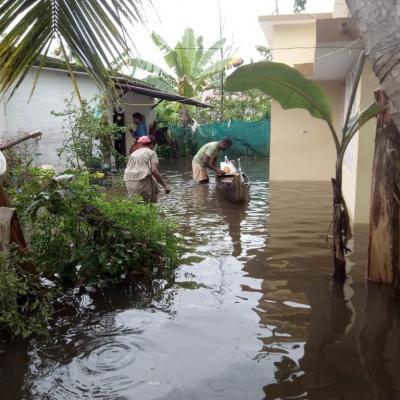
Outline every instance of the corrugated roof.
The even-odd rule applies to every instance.
[[[138,79],[121,74],[119,74],[114,78],[116,82],[116,87],[120,88],[124,91],[129,91],[148,96],[164,100],[177,102],[198,107],[206,108],[211,107],[204,103],[182,96],[176,94],[163,91],[148,83]],[[52,57],[47,57],[43,68],[50,68],[62,70],[66,70],[66,66],[64,61],[60,59]],[[84,67],[75,64],[73,67],[73,71],[84,73],[87,73]],[[36,65],[39,65],[39,60]]]
[[[203,108],[209,108],[210,106],[206,104],[193,99],[175,94],[169,93],[158,89],[154,87],[143,87],[136,84],[130,80],[118,78],[117,81],[116,87],[121,89],[125,92],[131,91],[132,92],[157,98],[163,100],[178,102],[183,104],[190,105]]]

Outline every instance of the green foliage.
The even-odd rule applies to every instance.
[[[269,117],[271,105],[270,102],[270,98],[257,90],[251,90],[244,93],[229,93],[224,95],[224,105],[223,120],[226,121],[232,120],[251,121],[257,121],[265,117]],[[211,105],[212,109],[197,109],[194,113],[194,118],[201,124],[220,122],[220,99],[215,96],[205,98],[207,104]]]
[[[272,53],[271,49],[265,46],[259,45],[258,46],[257,44],[256,49],[260,55],[264,58],[265,61],[272,61]]]
[[[94,2],[81,0],[72,2],[52,0],[31,1],[23,0],[14,0],[0,2],[0,64],[2,68],[0,76],[0,92],[4,93],[8,89],[18,86],[25,77],[34,63],[39,59],[40,64],[34,86],[50,49],[57,43],[67,68],[72,69],[70,56],[83,66],[105,93],[112,97],[116,95],[111,73],[112,65],[111,60],[119,55],[130,47],[126,40],[130,38],[127,26],[142,19],[142,0],[98,0]]]
[[[295,69],[283,63],[267,62],[258,62],[240,67],[231,74],[227,79],[225,88],[229,91],[246,91],[252,89],[258,89],[275,100],[285,109],[301,108],[306,110],[313,116],[331,123],[331,109],[329,101],[322,89],[314,82],[306,78],[299,72]]]
[[[18,336],[27,337],[33,334],[46,334],[48,322],[51,317],[52,311],[51,303],[54,296],[54,291],[42,286],[38,276],[29,274],[24,268],[23,264],[27,261],[25,257],[19,253],[17,249],[11,248],[9,253],[0,253],[0,329],[9,331],[12,336]]]
[[[71,167],[81,169],[101,169],[104,164],[110,165],[111,160],[111,156],[118,157],[113,145],[115,139],[124,133],[117,125],[108,122],[107,113],[107,103],[95,97],[93,100],[80,106],[76,106],[72,100],[65,100],[65,111],[61,113],[54,112],[51,114],[64,118],[64,129],[65,140],[62,147],[58,149],[58,155],[66,157],[67,164]]]
[[[178,251],[177,240],[174,234],[175,227],[169,220],[165,219],[158,208],[139,201],[115,199],[107,201],[105,196],[98,187],[89,184],[90,175],[86,173],[58,178],[47,178],[39,182],[32,182],[24,187],[16,196],[15,201],[20,215],[25,223],[29,223],[31,233],[30,252],[36,266],[48,278],[59,282],[64,285],[75,285],[83,282],[96,283],[107,281],[122,281],[138,274],[150,274],[162,267],[173,268],[178,262]]]
[[[34,160],[39,156],[37,142],[33,141],[26,141],[3,151],[3,153],[7,161],[7,171],[5,175],[6,186],[18,187],[28,180],[29,180],[29,176],[32,172],[32,165],[34,165]],[[17,138],[11,138],[10,141],[11,141]]]
[[[170,145],[166,144],[161,144],[163,145],[158,145],[156,150],[159,158],[166,159],[171,158],[173,154]]]
[[[165,102],[160,103],[155,109],[155,114],[158,126],[162,127],[166,127],[171,124],[177,124],[181,123],[180,113],[179,113],[181,105],[179,103]],[[194,111],[192,107],[188,106],[188,109]]]
[[[188,97],[192,97],[199,94],[207,88],[211,78],[228,68],[232,67],[232,59],[214,61],[214,57],[221,49],[226,39],[218,40],[207,49],[203,47],[203,36],[195,37],[193,29],[187,28],[184,32],[181,40],[173,47],[168,44],[161,36],[154,32],[152,34],[152,39],[154,43],[164,55],[164,60],[173,73],[166,72],[158,66],[148,61],[137,59],[130,60],[130,62],[138,68],[148,72],[152,75],[146,79],[147,82],[161,89]]]

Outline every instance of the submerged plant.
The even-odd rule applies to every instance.
[[[260,62],[240,67],[227,78],[226,89],[232,91],[243,91],[258,89],[270,96],[285,109],[301,108],[306,110],[314,117],[326,122],[330,130],[335,147],[337,156],[335,175],[332,179],[333,197],[333,252],[334,266],[333,277],[343,281],[346,277],[346,263],[345,254],[347,250],[347,243],[352,235],[346,204],[342,192],[342,169],[343,159],[347,148],[352,139],[363,125],[386,108],[374,102],[360,112],[354,120],[350,120],[351,113],[366,56],[362,53],[359,60],[356,77],[347,108],[345,120],[341,133],[337,133],[333,125],[331,107],[328,99],[318,84],[306,78],[295,69],[283,63],[267,62]]]

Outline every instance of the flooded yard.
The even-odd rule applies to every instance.
[[[167,289],[147,292],[144,299],[129,290],[117,289],[96,300],[88,292],[80,296],[82,310],[92,309],[58,325],[47,338],[33,338],[28,342],[2,343],[0,349],[0,389],[2,399],[111,399],[174,400],[234,399],[239,400],[315,399],[320,400],[359,399],[400,400],[400,308],[393,300],[390,290],[365,282],[367,227],[356,227],[356,239],[352,244],[354,251],[349,257],[350,277],[343,288],[330,280],[331,256],[325,240],[330,220],[331,196],[329,183],[310,182],[269,184],[267,161],[248,160],[243,166],[252,181],[250,203],[245,206],[231,205],[218,197],[213,183],[208,186],[195,186],[191,180],[190,162],[163,161],[161,168],[173,188],[171,194],[162,198],[161,205],[181,226],[181,235],[187,249],[173,285],[164,284]]]

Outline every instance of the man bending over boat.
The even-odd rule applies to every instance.
[[[210,142],[202,146],[194,157],[192,162],[193,178],[196,182],[201,183],[208,183],[209,181],[208,169],[215,171],[217,175],[224,175],[225,172],[217,168],[217,160],[220,153],[229,149],[233,144],[232,140],[228,137],[224,137],[221,141],[215,142]]]

